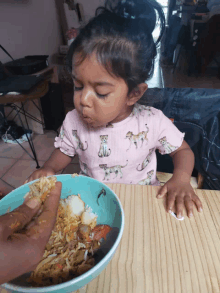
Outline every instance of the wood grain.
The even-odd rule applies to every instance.
[[[178,221],[171,215],[165,212],[163,201],[155,198],[160,187],[117,184],[107,184],[119,197],[124,209],[125,215],[125,227],[123,237],[114,257],[105,270],[95,279],[87,285],[76,292],[81,293],[160,293],[189,293],[193,292],[198,293],[215,293],[220,292],[220,209],[220,191],[200,190],[195,189],[203,204],[203,213],[198,213],[194,208],[194,217],[190,219],[185,216],[184,221]],[[6,293],[9,291],[3,290],[0,293]]]

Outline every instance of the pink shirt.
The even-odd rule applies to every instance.
[[[71,111],[67,114],[62,126],[59,137],[55,137],[55,147],[65,154],[72,157],[78,153],[81,171],[80,173],[91,177],[103,182],[148,185],[161,185],[156,176],[156,171],[157,163],[155,150],[158,149],[161,154],[168,154],[179,148],[182,144],[185,133],[180,132],[172,122],[164,115],[162,111],[155,108],[137,104],[136,103],[129,117],[119,122],[99,128],[92,128],[82,121],[76,110]]]

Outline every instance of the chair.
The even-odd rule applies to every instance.
[[[158,152],[156,152],[157,156],[158,167],[159,171],[157,171],[156,175],[161,184],[162,187],[172,176],[171,170],[173,169],[172,160],[170,156],[168,155],[163,156]],[[203,184],[204,178],[201,174],[194,169],[191,177],[191,181],[190,182],[192,187],[197,189],[201,189],[203,188]],[[172,118],[169,119],[173,122],[174,122],[174,119]],[[170,170],[170,172],[167,172],[163,170]]]
[[[16,95],[10,94],[4,95],[0,97],[0,104],[4,105],[4,107],[9,107],[16,111],[16,115],[14,116],[18,116],[22,127],[24,129],[29,129],[28,120],[27,122],[27,117],[29,117],[32,119],[37,119],[31,115],[25,110],[24,105],[28,100],[32,100],[32,103],[34,99],[43,97],[48,91],[49,87],[48,88],[48,83],[45,79],[41,82],[32,89],[32,90],[25,94],[20,94]],[[26,133],[27,140],[31,149],[32,155],[34,156],[31,156],[27,150],[21,145],[17,139],[15,139],[16,141],[22,148],[36,163],[36,168],[40,168],[36,152],[35,150],[33,141],[31,136],[29,137]],[[24,115],[25,119],[24,120],[26,123],[26,128],[25,126],[21,118],[21,117],[20,113]],[[17,101],[21,103],[21,107],[20,107],[16,105]],[[41,123],[41,120],[37,122]],[[36,104],[35,106],[38,108]]]

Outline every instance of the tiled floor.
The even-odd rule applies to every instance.
[[[7,144],[0,140],[0,190],[5,194],[20,186],[27,178],[31,174],[36,170],[36,162],[32,159],[29,156],[19,145],[13,144]],[[53,146],[56,133],[52,131],[45,131],[45,135],[35,135],[33,139],[34,144],[37,155],[39,161],[39,165],[42,166],[44,163],[50,156],[54,149],[54,146]],[[79,173],[78,157],[75,157],[69,166],[59,172],[59,173],[66,174]],[[26,142],[21,145],[29,151],[30,151],[29,145]]]
[[[7,144],[0,140],[0,191],[7,193],[23,184],[29,175],[36,170],[36,164],[25,152],[19,145]],[[183,65],[179,64],[174,74],[172,72],[172,68],[159,66],[159,55],[156,60],[155,69],[152,79],[148,81],[149,88],[156,87],[176,87],[180,88],[184,87],[205,88],[220,88],[220,80],[218,79],[216,70],[208,70],[205,76],[201,76],[197,77],[193,76],[187,76],[186,71]],[[54,140],[56,133],[52,131],[46,131],[44,135],[34,135],[34,143],[39,161],[41,167],[49,157],[54,149]],[[63,170],[59,172],[65,174],[79,173],[79,169],[78,158],[74,158],[70,165]],[[29,150],[28,143],[21,144]]]

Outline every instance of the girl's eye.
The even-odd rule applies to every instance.
[[[107,98],[108,94],[103,95],[96,93],[98,97],[102,98],[104,98],[102,99]]]
[[[78,87],[74,86],[74,90],[77,91],[83,90],[82,89],[82,87]]]
[[[95,94],[100,98],[105,99],[108,95],[109,94],[102,95],[98,93]],[[84,88],[82,87],[78,87],[74,86],[74,90],[76,91],[80,91]]]

